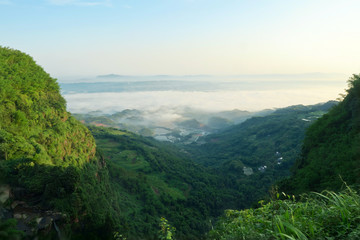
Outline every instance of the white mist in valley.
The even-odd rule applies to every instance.
[[[67,101],[68,108],[71,112],[78,113],[82,113],[94,111],[101,111],[105,113],[110,113],[119,112],[125,109],[136,109],[146,111],[159,113],[163,111],[163,118],[173,118],[179,115],[175,112],[170,114],[167,110],[171,109],[174,110],[189,107],[200,111],[211,112],[227,111],[235,109],[251,111],[257,111],[267,109],[279,108],[299,104],[309,105],[336,99],[339,95],[339,89],[335,88],[329,88],[325,86],[325,88],[293,90],[269,91],[224,91],[204,92],[196,91],[190,92],[186,91],[157,91],[135,92],[112,92],[90,93],[64,94],[64,96]]]
[[[68,103],[68,107],[71,112],[81,113],[99,110],[108,113],[121,111],[125,109],[136,109],[153,111],[162,108],[189,107],[200,110],[213,112],[218,111],[223,111],[236,109],[254,111],[284,107],[299,104],[314,104],[338,98],[346,86],[346,82],[336,81],[241,81],[236,82],[170,81],[166,80],[146,81],[124,81],[118,82],[104,81],[102,78],[102,82],[74,83],[62,83],[61,85],[64,96]]]
[[[111,114],[128,109],[135,109],[141,111],[142,119],[142,124],[148,124],[160,126],[171,126],[176,121],[191,119],[196,119],[205,123],[207,119],[200,119],[205,115],[234,110],[249,111],[253,112],[268,109],[275,109],[299,104],[310,105],[337,99],[344,91],[346,84],[339,81],[244,81],[233,82],[195,81],[165,81],[160,79],[155,81],[126,81],[114,82],[108,81],[96,82],[65,83],[61,84],[63,95],[67,102],[68,109],[73,113],[83,113],[96,112],[100,114]]]

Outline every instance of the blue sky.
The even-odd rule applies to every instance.
[[[358,16],[360,9],[360,1],[341,0],[337,1],[329,0],[200,0],[0,0],[0,45],[18,49],[29,54],[52,75],[59,78],[69,76],[87,76],[114,73],[128,75],[173,74],[177,75],[198,74],[232,75],[237,74],[291,74],[315,72],[351,74],[360,72],[360,30]]]

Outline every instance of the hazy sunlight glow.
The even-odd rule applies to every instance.
[[[52,75],[59,78],[66,76],[86,76],[112,73],[132,75],[173,74],[177,75],[192,74],[289,74],[315,72],[351,74],[360,71],[360,29],[358,25],[358,13],[360,9],[360,2],[353,0],[332,1],[320,0],[289,1],[281,0],[268,1],[208,0],[182,0],[172,1],[156,0],[152,1],[138,0],[50,0],[42,1],[2,0],[0,4],[0,15],[1,45],[22,50],[30,54]]]

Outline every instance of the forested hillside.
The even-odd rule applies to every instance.
[[[145,138],[130,132],[101,127],[89,127],[95,138],[99,149],[107,162],[112,187],[119,202],[118,216],[121,220],[121,226],[119,231],[130,239],[137,239],[141,238],[152,239],[157,237],[159,228],[159,219],[164,216],[176,229],[176,239],[199,239],[211,228],[211,222],[227,208],[236,206],[236,202],[239,196],[236,191],[224,187],[223,180],[215,174],[212,174],[203,167],[194,163],[172,145],[155,141],[151,138]]]
[[[207,166],[219,166],[225,164],[229,161],[234,160],[240,161],[247,166],[256,167],[268,162],[277,152],[283,156],[281,163],[287,167],[292,165],[294,158],[300,149],[306,128],[325,113],[338,102],[330,101],[326,103],[308,106],[300,105],[279,109],[268,115],[257,117],[253,117],[218,134],[212,134],[204,138],[205,144],[198,146],[194,146],[191,150],[197,153],[195,157],[197,161],[202,163]]]
[[[46,235],[50,237],[60,235],[74,236],[78,235],[86,238],[87,233],[96,239],[101,233],[105,238],[112,235],[111,231],[104,231],[105,228],[112,229],[116,224],[116,220],[113,216],[117,202],[114,202],[105,165],[96,154],[96,147],[94,139],[88,129],[72,117],[66,110],[66,104],[59,92],[59,87],[55,79],[51,78],[31,57],[19,51],[0,47],[0,183],[1,197],[0,205],[1,233],[3,237],[9,234],[26,236],[30,238],[35,234],[39,236]],[[14,220],[16,218],[17,228],[22,232],[12,232]]]
[[[95,145],[94,140],[89,131],[81,124],[73,118],[66,111],[66,105],[65,101],[59,92],[59,87],[55,79],[51,78],[40,66],[36,65],[31,57],[18,51],[0,47],[0,157],[5,160],[31,159],[28,164],[44,164],[54,166],[80,166],[87,162],[95,156]]]
[[[211,221],[221,214],[224,209],[237,207],[238,197],[237,191],[225,187],[222,179],[190,160],[172,146],[164,144],[129,133],[112,129],[92,128],[99,146],[96,153],[94,139],[89,130],[73,118],[66,110],[65,102],[59,93],[59,88],[56,80],[52,78],[27,55],[18,51],[6,48],[0,48],[1,79],[0,132],[0,170],[1,177],[0,232],[1,236],[20,235],[30,239],[35,236],[47,239],[55,239],[59,236],[72,239],[113,239],[113,233],[117,232],[128,239],[156,239],[158,235],[160,218],[165,217],[177,228],[176,235],[178,239],[200,239],[211,227]],[[15,225],[20,232],[14,231]]]
[[[290,174],[290,169],[301,150],[302,143],[307,126],[308,127],[337,103],[334,100],[326,103],[308,106],[298,105],[280,109],[271,114],[260,117],[253,117],[238,125],[231,127],[222,133],[209,135],[203,140],[206,143],[200,146],[195,144],[186,146],[182,146],[188,151],[190,156],[196,161],[210,168],[224,179],[227,188],[235,189],[239,194],[239,200],[237,208],[246,208],[255,202],[267,196],[270,186],[279,180],[284,178]]]
[[[342,240],[357,236],[359,223],[356,217],[359,199],[352,187],[341,193],[328,192],[301,197],[277,193],[274,187],[271,192],[269,203],[259,202],[260,208],[241,211],[229,210],[217,224],[215,229],[209,233],[225,209],[247,209],[261,198],[267,196],[271,184],[289,175],[289,170],[297,157],[292,176],[280,183],[281,191],[297,194],[315,190],[339,190],[346,182],[350,185],[359,183],[360,136],[360,76],[356,75],[350,80],[348,94],[340,103],[332,102],[310,106],[299,105],[277,110],[268,116],[254,117],[219,134],[211,134],[192,144],[159,142],[150,137],[144,137],[119,129],[90,126],[86,128],[66,111],[66,104],[59,92],[59,85],[31,57],[16,50],[0,47],[0,238],[55,239],[165,239],[170,230],[174,239],[203,239],[208,237],[215,239],[260,239],[269,239],[291,237],[298,239],[321,239],[341,236]],[[342,234],[335,236],[335,231],[322,231],[326,223]],[[282,195],[287,201],[280,201]]]
[[[349,88],[346,95],[342,101],[308,128],[302,149],[293,169],[293,175],[279,183],[279,193],[275,187],[272,192],[271,198],[268,202],[260,201],[261,206],[257,209],[235,210],[227,210],[213,231],[209,235],[210,239],[340,239],[360,239],[360,224],[359,215],[360,197],[357,191],[359,187],[360,151],[360,75],[354,75],[349,81]],[[287,195],[293,193],[297,195]]]
[[[349,88],[346,95],[342,101],[327,114],[314,123],[307,131],[300,157],[297,160],[293,169],[294,174],[288,181],[284,181],[282,187],[285,191],[295,193],[301,193],[305,191],[320,191],[324,189],[339,190],[343,187],[343,181],[350,185],[356,184],[360,184],[360,75],[354,75],[349,81]]]
[[[0,48],[1,83],[0,128],[0,196],[0,236],[22,236],[30,239],[35,236],[46,239],[56,239],[60,236],[71,239],[113,239],[113,234],[117,232],[128,239],[156,239],[158,235],[160,218],[165,217],[177,228],[176,235],[178,239],[200,239],[211,227],[211,222],[227,208],[234,208],[238,206],[239,195],[236,190],[225,187],[224,182],[221,178],[189,160],[173,146],[159,143],[128,132],[101,128],[91,128],[98,144],[98,151],[95,151],[95,141],[89,130],[73,118],[66,110],[65,102],[59,93],[59,88],[56,80],[52,78],[27,55],[18,51],[6,48]]]

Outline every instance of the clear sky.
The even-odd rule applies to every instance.
[[[356,0],[197,0],[0,0],[0,45],[18,49],[29,54],[54,77],[108,74],[140,75],[169,74],[181,75],[190,74],[214,74],[218,75],[247,74],[290,74],[314,72],[351,74],[360,72],[360,29],[359,25],[360,1]]]

